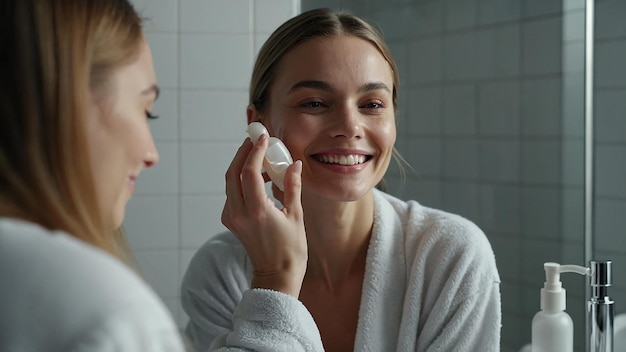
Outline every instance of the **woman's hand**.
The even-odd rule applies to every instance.
[[[222,223],[235,234],[245,248],[254,268],[252,287],[276,290],[298,297],[306,269],[308,255],[301,200],[301,176],[302,166],[301,161],[297,161],[287,169],[284,178],[284,191],[281,201],[284,207],[279,210],[267,195],[265,189],[266,176],[261,173],[264,155],[268,144],[268,136],[262,135],[254,146],[248,137],[240,147],[226,173],[226,193],[227,197],[222,214]]]

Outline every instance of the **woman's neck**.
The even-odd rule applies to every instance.
[[[364,269],[366,254],[373,225],[374,209],[374,202],[373,193],[369,192],[362,198],[356,201],[348,202],[338,202],[315,199],[303,199],[305,227],[306,227],[309,250],[307,274],[308,279],[323,280],[329,287],[338,286],[347,278],[356,273],[361,273]]]

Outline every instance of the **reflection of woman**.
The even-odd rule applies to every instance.
[[[182,291],[183,305],[190,317],[186,332],[198,350],[219,345],[233,335],[233,312],[241,297],[262,278],[271,277],[283,286],[282,291],[300,299],[313,316],[327,351],[499,351],[500,319],[499,278],[492,250],[482,231],[469,221],[456,215],[425,207],[413,201],[405,202],[375,189],[388,168],[396,138],[395,115],[399,73],[382,38],[366,23],[353,15],[313,9],[290,20],[274,32],[260,51],[252,76],[248,122],[261,121],[271,134],[283,140],[296,160],[301,160],[301,198],[307,253],[302,254],[302,220],[297,216],[296,187],[287,188],[284,194],[273,186],[274,195],[286,205],[281,213],[262,193],[263,182],[260,157],[249,141],[244,142],[227,174],[227,200],[222,220],[232,232],[213,237],[196,254],[185,275]],[[239,243],[236,237],[249,238],[258,237],[259,247],[294,247],[292,256],[284,258],[284,266],[259,271],[255,250]],[[298,336],[317,333],[286,325],[285,329]],[[283,227],[268,227],[274,216],[284,221]],[[292,312],[305,318],[305,310]],[[305,274],[297,269],[306,262]],[[282,299],[287,303],[294,299],[284,295]]]
[[[142,34],[141,21],[127,0],[1,0],[0,8],[0,123],[0,351],[100,351],[175,352],[184,350],[180,334],[166,309],[152,290],[121,262],[126,261],[122,238],[112,233],[122,222],[126,203],[133,192],[134,183],[142,170],[158,162],[158,156],[147,122],[159,92],[149,48]],[[284,306],[264,291],[258,289],[241,302],[241,313],[234,319],[242,336],[252,331],[263,337],[277,330],[274,321],[262,315]],[[232,338],[228,347],[247,347],[252,343],[260,350],[269,350],[262,337],[250,342]]]

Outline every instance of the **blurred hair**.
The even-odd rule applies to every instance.
[[[109,78],[115,69],[134,60],[138,55],[143,34],[141,19],[128,0],[1,0],[0,5],[0,42],[3,46],[0,52],[0,216],[31,221],[51,230],[62,230],[127,262],[126,242],[121,230],[109,229],[103,221],[105,209],[100,209],[87,144],[87,108],[91,92],[105,91]]]

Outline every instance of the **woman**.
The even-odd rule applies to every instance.
[[[183,342],[171,317],[154,292],[125,264],[129,262],[123,237],[116,231],[122,224],[125,207],[141,171],[154,165],[159,159],[147,121],[153,117],[152,109],[159,92],[149,48],[142,33],[141,19],[127,0],[5,0],[0,3],[0,38],[3,45],[0,56],[0,313],[0,351],[184,351]],[[241,334],[271,335],[277,328],[273,321],[265,322],[262,314],[276,310],[278,318],[285,303],[274,298],[285,294],[276,291],[252,290],[242,302],[235,321]],[[228,341],[229,350],[269,350],[262,338],[251,341],[234,338]],[[321,350],[319,335],[309,340],[295,340],[293,350]],[[304,318],[292,323],[315,329],[313,319],[304,312]],[[293,166],[288,173],[288,182],[291,186],[300,179],[297,169]],[[262,156],[264,151],[262,143],[252,155]],[[307,310],[294,298],[296,309]],[[259,286],[268,289],[281,289],[270,284]]]
[[[283,140],[295,160],[302,161],[302,220],[294,218],[283,227],[268,227],[264,216],[273,205],[260,192],[263,181],[260,164],[244,162],[250,142],[246,141],[227,172],[227,198],[222,219],[232,233],[221,234],[209,240],[194,257],[184,278],[182,290],[183,306],[191,319],[185,332],[198,350],[222,346],[224,337],[232,336],[234,310],[245,291],[256,285],[255,278],[300,265],[308,259],[304,279],[295,275],[286,283],[292,296],[299,298],[315,318],[326,351],[499,351],[500,305],[499,278],[492,250],[483,232],[471,222],[458,216],[423,206],[413,201],[405,202],[377,190],[392,157],[396,137],[395,118],[398,83],[398,71],[387,47],[377,32],[363,20],[347,13],[319,9],[306,12],[287,21],[270,36],[258,55],[251,81],[248,122],[261,121],[272,135]],[[257,236],[261,248],[265,237],[283,233],[286,247],[293,245],[293,256],[284,260],[285,267],[268,268],[262,273],[248,264],[254,249],[236,239]],[[273,187],[274,196],[287,203],[288,213],[295,195]],[[303,225],[306,238],[306,254],[302,246],[302,229]],[[299,331],[299,336],[317,332]]]

